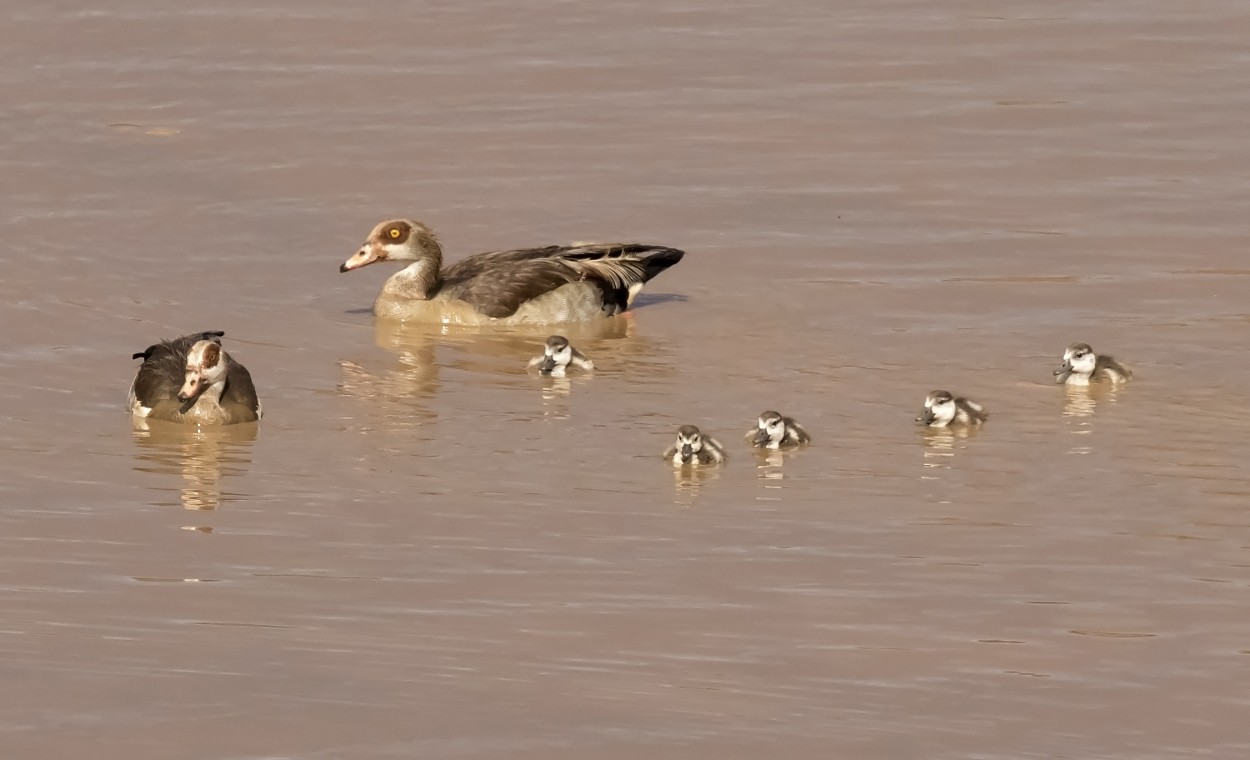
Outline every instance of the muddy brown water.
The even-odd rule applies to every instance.
[[[0,35],[4,269],[0,287],[0,753],[7,758],[762,758],[1233,758],[1250,756],[1250,495],[1247,394],[1250,14],[1241,1],[1003,4],[969,2],[457,3],[234,1],[180,9],[154,0],[10,3]],[[684,247],[688,259],[655,282],[632,317],[568,331],[602,369],[558,384],[521,371],[543,335],[378,327],[366,311],[388,268],[336,273],[376,220],[413,214],[438,230],[452,257],[493,248],[581,239],[636,239]],[[264,395],[265,421],[231,431],[134,430],[122,407],[136,352],[160,336],[220,328]],[[1138,380],[1120,393],[1069,393],[1048,383],[1059,352],[1081,339],[1130,363]],[[911,421],[925,392],[940,386],[974,396],[992,411],[987,428],[972,436],[919,432]],[[696,421],[730,444],[728,467],[684,478],[657,460],[675,426]],[[817,443],[800,454],[757,458],[739,438],[757,412],[775,407],[804,421]]]

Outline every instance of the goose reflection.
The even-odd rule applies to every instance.
[[[134,417],[132,421],[134,439],[138,447],[134,468],[139,471],[181,475],[183,483],[180,489],[180,502],[184,509],[199,511],[217,510],[223,499],[222,481],[224,476],[239,475],[246,471],[251,462],[251,450],[259,429],[259,423],[246,423],[229,426],[206,427],[182,425]]]
[[[443,391],[443,377],[468,372],[456,380],[494,387],[517,387],[518,376],[527,376],[527,361],[550,334],[551,326],[514,327],[510,328],[415,324],[381,320],[373,324],[375,344],[394,356],[388,364],[357,358],[339,360],[344,378],[337,388],[341,394],[369,402],[387,415],[401,412],[411,417],[415,400],[419,417],[434,418],[434,399]],[[640,373],[653,380],[671,375],[674,368],[666,352],[651,341],[639,336],[636,318],[628,315],[561,326],[561,334],[597,359],[595,364],[609,373]],[[541,395],[545,403],[559,402],[584,383],[593,382],[594,374],[588,373],[577,378],[537,376],[527,380]]]

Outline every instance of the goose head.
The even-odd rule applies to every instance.
[[[691,425],[683,425],[677,430],[676,447],[681,463],[688,463],[694,461],[703,447],[702,435],[698,427]]]
[[[1073,373],[1079,375],[1089,375],[1095,370],[1097,358],[1089,344],[1083,343],[1073,343],[1067,347],[1063,356],[1063,362],[1060,368],[1052,373],[1057,376],[1067,373]]]
[[[201,340],[192,345],[187,355],[183,385],[177,394],[180,401],[189,401],[197,398],[208,388],[224,382],[227,374],[227,363],[220,344],[211,340]]]
[[[572,360],[572,349],[567,338],[559,335],[553,335],[548,338],[544,345],[544,354],[538,366],[539,373],[550,374],[558,370],[563,371]]]
[[[422,223],[407,219],[396,219],[382,222],[373,228],[362,247],[340,266],[340,272],[348,272],[381,261],[421,261],[433,258],[441,267],[441,249],[432,231]]]
[[[941,390],[935,390],[925,398],[923,411],[914,419],[918,422],[931,426],[946,426],[956,417],[957,409],[954,397],[949,391]]]
[[[785,436],[786,430],[784,418],[780,413],[773,411],[766,411],[760,415],[757,421],[757,431],[751,439],[752,445],[756,447],[764,447],[770,444],[779,444]]]

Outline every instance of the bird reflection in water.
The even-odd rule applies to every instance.
[[[682,509],[694,507],[699,500],[700,492],[704,485],[713,481],[720,477],[720,468],[712,466],[686,466],[672,469],[674,480],[674,504]]]
[[[198,511],[216,510],[228,495],[223,496],[222,477],[243,474],[250,465],[252,446],[258,433],[259,422],[222,426],[207,426],[185,425],[132,417],[134,439],[138,447],[135,470],[181,476],[180,503],[184,509]],[[195,530],[212,531],[194,525]]]
[[[1107,405],[1115,403],[1117,394],[1122,390],[1118,386],[1109,384],[1098,384],[1086,386],[1063,385],[1063,414],[1070,434],[1083,437],[1093,435],[1093,419],[1100,404]],[[1088,454],[1093,451],[1087,438],[1079,438],[1067,452],[1071,454]]]
[[[949,468],[951,461],[958,451],[962,449],[964,442],[977,436],[981,431],[981,426],[960,426],[935,428],[926,426],[918,428],[923,447],[922,467],[926,469],[937,468]],[[931,477],[923,474],[922,478]]]
[[[338,388],[339,394],[367,401],[381,415],[379,425],[411,424],[436,418],[434,400],[443,389],[442,376],[448,373],[467,373],[458,380],[496,387],[516,387],[518,377],[527,375],[527,362],[556,329],[595,360],[596,366],[605,369],[609,375],[638,374],[655,381],[672,374],[672,364],[663,351],[651,341],[638,336],[637,320],[630,314],[583,323],[507,327],[412,324],[387,320],[375,320],[373,327],[376,345],[394,355],[399,366],[379,367],[372,360],[344,359],[339,361],[344,377]],[[566,398],[585,383],[593,382],[596,372],[572,377],[538,376],[524,380],[537,388],[545,405],[544,416],[567,417]]]

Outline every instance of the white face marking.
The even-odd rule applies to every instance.
[[[547,354],[552,357],[558,367],[563,367],[568,365],[572,359],[572,351],[570,346],[566,345],[561,349],[556,351],[552,351],[549,345],[547,349]]]
[[[956,417],[958,410],[953,398],[944,396],[938,397],[931,395],[925,399],[925,408],[929,410],[934,419],[929,423],[929,427],[944,427],[950,424]]]
[[[1091,351],[1083,349],[1077,350],[1068,349],[1064,355],[1064,361],[1067,366],[1071,368],[1071,372],[1083,375],[1089,375],[1094,371],[1096,364],[1096,355]]]
[[[757,421],[758,428],[766,437],[768,441],[764,444],[766,448],[779,448],[786,432],[784,420],[777,417],[767,416],[769,417],[760,417]]]

